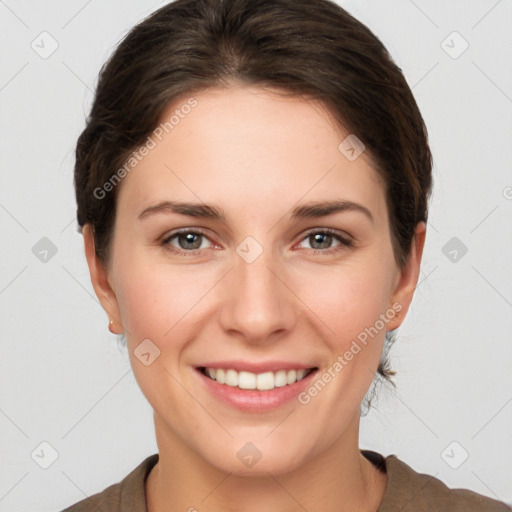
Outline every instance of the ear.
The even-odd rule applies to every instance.
[[[401,270],[393,293],[390,300],[390,304],[396,304],[396,308],[400,305],[400,310],[394,308],[397,312],[396,316],[387,323],[387,330],[393,330],[399,327],[402,323],[406,315],[413,298],[419,276],[421,260],[423,252],[426,234],[426,222],[419,222],[415,229],[415,234],[411,244],[408,260],[405,266]]]
[[[92,284],[96,294],[103,308],[108,315],[109,321],[113,321],[109,326],[111,332],[118,334],[122,334],[123,330],[120,318],[119,308],[116,295],[110,283],[108,270],[103,262],[96,255],[94,238],[92,228],[90,224],[86,224],[82,230],[84,241],[84,247]]]

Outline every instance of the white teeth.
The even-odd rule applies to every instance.
[[[273,372],[265,372],[267,373],[258,374],[257,377],[257,384],[256,386],[258,390],[269,390],[274,388],[275,387],[274,380],[274,376]]]
[[[295,370],[289,370],[287,373],[287,384],[291,384],[295,382],[297,377],[297,374]]]
[[[287,372],[284,370],[280,370],[274,374],[274,386],[277,387],[282,387],[286,385],[287,385]]]
[[[304,369],[294,370],[280,370],[276,372],[267,372],[259,374],[255,374],[251,372],[243,371],[239,372],[233,369],[226,369],[205,368],[205,374],[214,380],[221,384],[248,390],[261,390],[261,391],[274,389],[274,387],[281,387],[292,384],[303,379],[309,371]]]
[[[226,372],[225,380],[225,384],[235,387],[239,384],[238,372],[232,369],[228,369]]]
[[[220,383],[223,384],[226,382],[225,379],[225,371],[222,369],[217,369],[216,371],[216,375],[215,380]]]
[[[252,373],[243,371],[242,370],[239,374],[239,379],[238,386],[242,389],[256,389],[256,375]]]

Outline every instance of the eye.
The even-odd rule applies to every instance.
[[[185,229],[180,231],[174,232],[162,240],[162,245],[168,250],[179,255],[187,256],[196,254],[204,249],[208,248],[210,242],[214,247],[218,247],[200,230]],[[310,250],[316,253],[329,253],[349,247],[353,246],[353,241],[337,232],[328,228],[324,228],[311,231],[304,237],[299,245],[299,248],[306,240],[310,245]]]
[[[353,246],[353,241],[347,237],[340,234],[333,230],[326,228],[309,232],[306,237],[302,239],[301,245],[305,241],[309,242],[311,249],[315,252],[320,252],[327,253]],[[337,242],[334,246],[333,242]]]
[[[182,230],[171,234],[162,240],[162,245],[172,252],[183,255],[186,253],[192,253],[208,248],[208,242],[209,240],[203,232],[199,230]]]

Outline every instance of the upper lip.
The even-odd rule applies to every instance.
[[[258,362],[260,363],[238,360],[240,361],[225,361],[207,362],[200,365],[199,368],[232,369],[239,371],[245,371],[257,374],[271,371],[274,372],[281,370],[303,369],[307,370],[308,369],[316,368],[316,366],[309,364],[303,364],[298,362],[280,361],[276,361]]]

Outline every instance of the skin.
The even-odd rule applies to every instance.
[[[405,317],[417,282],[425,236],[425,223],[418,223],[407,266],[400,270],[393,255],[383,184],[366,151],[352,163],[337,148],[349,132],[340,128],[320,102],[284,96],[256,87],[235,85],[229,88],[213,88],[194,95],[198,103],[122,181],[119,193],[110,264],[105,265],[96,257],[90,226],[83,228],[84,244],[93,286],[109,318],[114,319],[113,331],[126,334],[132,368],[142,391],[153,408],[160,459],[146,481],[148,512],[197,509],[203,511],[376,511],[383,497],[388,479],[361,455],[358,445],[360,405],[375,375],[387,330],[397,329]],[[372,326],[395,303],[402,309],[306,406],[294,400],[272,412],[244,412],[218,401],[204,389],[194,367],[208,360],[241,359],[252,361],[280,360],[309,363],[323,373],[366,327]],[[143,210],[164,200],[204,203],[224,209],[225,221],[192,217],[168,212],[137,218]],[[359,211],[343,211],[319,218],[291,219],[290,212],[295,206],[326,200],[348,200],[364,206],[372,213],[373,221]],[[179,228],[202,228],[206,237],[199,237],[200,249],[187,248],[186,241],[175,236],[166,246],[162,241]],[[149,366],[142,365],[133,352],[143,339],[149,339],[160,349],[160,356]],[[235,250],[247,236],[253,236],[264,252],[249,264]],[[237,451],[249,441],[263,454],[258,463],[248,469],[237,457]],[[322,243],[309,236],[312,228],[319,232],[328,227],[354,243],[347,247],[334,237]],[[170,106],[163,119],[185,102],[187,98]],[[168,245],[183,254],[172,253]]]

